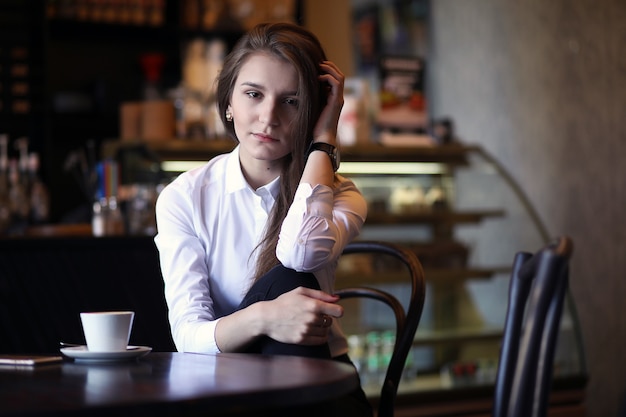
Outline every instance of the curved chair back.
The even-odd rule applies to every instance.
[[[534,254],[522,252],[517,253],[514,259],[509,290],[509,298],[495,387],[494,398],[493,417],[544,417],[547,412],[548,399],[552,381],[554,356],[564,300],[568,285],[569,263],[573,250],[572,240],[568,237],[561,237]]]
[[[415,253],[401,246],[387,242],[373,241],[354,241],[347,246],[342,254],[382,254],[392,256],[401,261],[407,268],[410,276],[411,284],[410,302],[406,311],[396,297],[382,290],[366,287],[355,287],[342,289],[335,291],[342,299],[364,297],[380,301],[386,304],[393,310],[396,320],[396,337],[394,347],[381,390],[377,417],[392,417],[394,413],[394,406],[398,388],[406,361],[413,342],[414,336],[420,321],[425,299],[425,279],[421,264]]]

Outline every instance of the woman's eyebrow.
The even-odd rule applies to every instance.
[[[247,86],[259,89],[263,89],[264,88],[262,85],[252,82],[246,81],[248,82],[242,82],[241,85],[243,86]]]
[[[262,85],[251,81],[245,81],[241,83],[241,86],[245,86],[250,87],[261,90],[263,90],[266,88]],[[292,91],[281,92],[281,96],[297,96],[299,95],[297,90]]]

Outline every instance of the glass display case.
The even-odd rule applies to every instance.
[[[427,281],[426,303],[398,395],[420,402],[436,393],[443,395],[478,392],[489,399],[494,383],[507,304],[510,269],[516,251],[534,252],[552,239],[524,192],[504,168],[482,148],[455,144],[421,148],[360,148],[344,153],[343,174],[353,179],[368,200],[369,214],[360,239],[392,241],[411,248],[418,256],[424,268]],[[351,354],[357,361],[368,395],[376,397],[385,367],[385,347],[393,342],[393,316],[386,308],[372,301],[360,301],[346,310],[359,312],[344,319],[344,326],[351,343]],[[408,278],[401,267],[383,259],[345,257],[340,263],[337,286],[366,285],[381,288],[394,294],[406,304],[408,300]],[[586,375],[585,360],[575,308],[570,298],[564,310],[555,362],[555,387],[584,386]]]

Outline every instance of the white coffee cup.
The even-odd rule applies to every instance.
[[[84,312],[80,314],[83,330],[87,345],[88,350],[94,352],[109,352],[124,351],[127,349],[135,313],[131,311],[106,311],[102,312]]]

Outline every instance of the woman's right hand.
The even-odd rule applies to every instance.
[[[267,336],[279,342],[291,344],[312,345],[319,345],[327,342],[330,328],[333,318],[340,318],[343,314],[343,307],[337,304],[339,297],[317,290],[300,287],[279,296],[273,300],[256,302],[245,308],[223,317],[217,322],[215,330],[215,337],[217,345],[221,352],[235,352],[240,351],[260,336]]]
[[[280,296],[274,300],[262,302],[265,321],[265,327],[264,334],[277,341],[284,343],[307,345],[319,345],[327,342],[329,331],[333,318],[340,318],[343,314],[343,307],[337,304],[339,297],[317,290],[299,287]]]

